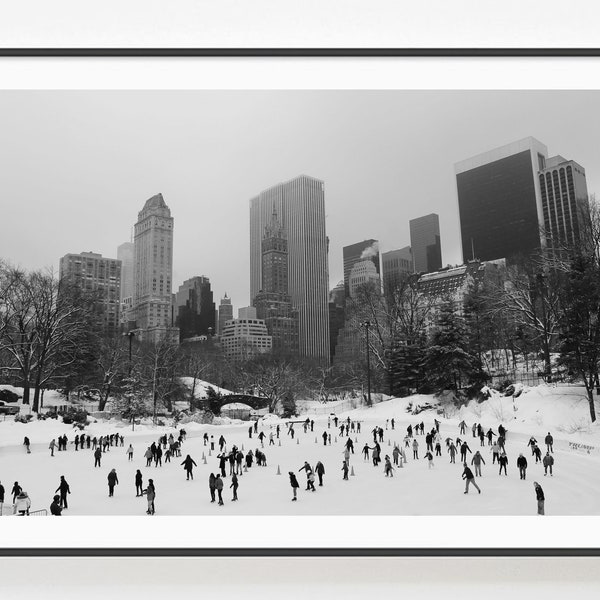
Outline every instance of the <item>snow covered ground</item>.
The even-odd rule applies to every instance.
[[[295,425],[296,439],[289,438],[284,423],[272,414],[258,425],[267,434],[264,450],[268,467],[253,467],[239,478],[238,502],[231,502],[230,477],[225,477],[224,506],[209,503],[208,474],[218,472],[217,451],[209,456],[201,438],[205,431],[217,441],[221,434],[227,439],[227,447],[261,448],[258,438],[248,436],[249,422],[223,421],[222,425],[185,424],[188,437],[182,448],[182,457],[160,467],[145,467],[144,450],[163,433],[177,432],[177,428],[140,425],[132,432],[129,425],[116,421],[92,423],[86,430],[92,437],[117,432],[125,436],[125,447],[113,448],[103,456],[101,468],[95,468],[91,449],[75,452],[73,445],[51,458],[48,446],[50,440],[65,432],[71,442],[77,430],[56,420],[15,423],[10,417],[0,423],[0,480],[6,489],[8,503],[13,482],[17,480],[32,498],[32,510],[48,507],[63,474],[72,488],[66,515],[144,515],[146,508],[145,498],[135,497],[134,474],[139,467],[145,482],[153,477],[157,493],[155,505],[158,515],[531,515],[537,510],[532,481],[540,482],[546,494],[546,513],[550,515],[600,515],[600,426],[590,426],[587,402],[581,387],[543,385],[525,391],[516,400],[496,395],[480,405],[474,402],[444,418],[431,409],[414,416],[405,411],[410,404],[436,403],[431,395],[386,401],[369,408],[364,407],[337,413],[337,417],[361,421],[362,433],[350,433],[356,450],[350,461],[355,474],[344,482],[341,469],[345,441],[324,413],[303,415],[315,419],[314,431],[305,434],[300,423]],[[434,417],[441,421],[441,439],[459,436],[458,423],[464,418],[468,425],[479,421],[485,430],[503,423],[508,431],[506,447],[509,459],[508,476],[499,476],[487,445],[483,449],[469,431],[466,438],[472,450],[480,449],[484,457],[483,477],[476,479],[483,492],[464,495],[461,464],[450,464],[443,443],[443,456],[435,458],[435,467],[429,470],[425,459],[413,460],[407,448],[408,463],[391,478],[384,477],[383,463],[375,468],[359,454],[365,443],[373,444],[371,430],[377,425],[384,428],[383,455],[391,452],[394,443],[401,444],[408,425],[424,421],[426,431],[432,428]],[[549,430],[555,438],[554,477],[544,477],[542,464],[536,465],[526,443],[532,434],[541,442]],[[312,466],[320,459],[325,465],[324,485],[315,492],[305,491],[305,472],[297,472],[306,459]],[[529,466],[526,482],[519,479],[515,461],[521,451],[528,458]],[[116,468],[120,483],[113,498],[108,498],[107,475],[111,468]],[[187,481],[181,462],[189,453],[198,465],[192,481]],[[296,471],[300,486],[298,502],[290,502],[292,495],[287,472]],[[281,422],[280,442],[268,446],[268,435]],[[32,440],[32,453],[27,455],[22,444],[25,434]],[[135,450],[134,462],[127,462],[126,449],[131,442]],[[323,446],[322,432],[332,433],[332,445]],[[418,436],[420,458],[425,454],[425,436]],[[395,418],[395,430],[388,421]]]

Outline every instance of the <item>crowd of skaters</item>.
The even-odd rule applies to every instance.
[[[428,461],[428,468],[434,468],[434,459],[442,456],[442,439],[440,435],[440,423],[436,418],[432,428],[426,432],[424,421],[407,427],[403,446],[395,443],[390,455],[386,454],[383,460],[381,447],[387,428],[395,429],[396,422],[394,418],[385,420],[385,429],[377,425],[372,431],[373,445],[365,444],[362,453],[365,461],[372,461],[374,468],[384,461],[383,472],[386,477],[393,477],[395,467],[402,469],[407,462],[406,448],[412,448],[414,460],[419,460],[419,442],[417,438],[421,436],[426,450],[423,459]],[[486,431],[480,423],[473,423],[469,428],[463,419],[459,425],[459,437],[445,439],[446,452],[453,464],[458,453],[464,468],[462,475],[466,495],[471,485],[481,493],[475,479],[482,476],[481,465],[486,463],[479,449],[473,453],[465,437],[468,429],[481,447],[488,447],[492,457],[492,464],[498,463],[499,475],[507,475],[506,430],[501,423],[496,432],[490,427]],[[223,506],[224,502],[222,495],[228,464],[233,494],[232,501],[238,501],[239,477],[253,465],[266,466],[266,456],[259,448],[245,452],[234,445],[228,452],[225,439],[222,434],[218,440],[219,453],[217,457],[220,473],[209,475],[209,489],[211,501]],[[346,435],[341,470],[343,479],[348,480],[351,456],[354,452],[354,443],[350,435],[361,433],[361,423],[348,418],[341,422],[336,415],[327,419],[327,430],[322,433],[323,445],[331,445],[331,428],[338,430],[340,438]],[[146,466],[163,467],[162,458],[169,464],[171,457],[181,457],[181,447],[185,439],[185,430],[181,429],[177,438],[172,434],[165,434],[149,446],[144,454]],[[81,433],[70,442],[76,450],[93,449],[96,467],[101,467],[101,456],[115,446],[124,447],[124,436],[117,434],[95,437]],[[549,431],[544,439],[546,454],[542,457],[541,449],[535,437],[531,437],[528,444],[536,463],[541,462],[544,467],[544,476],[553,474],[553,438]],[[148,501],[148,514],[155,514],[156,489],[152,478],[144,489],[141,471],[137,470],[135,478],[136,496],[146,496]],[[71,490],[63,475],[50,507],[51,513],[58,516],[68,507],[67,496]],[[323,486],[324,464],[319,460],[314,468],[307,462],[299,469],[307,474],[307,490],[315,492],[315,477],[319,477],[319,486]],[[12,491],[15,514],[28,514],[32,502],[16,481]],[[51,440],[49,448],[53,457],[55,451],[67,451],[68,442],[67,435]],[[258,428],[257,420],[248,430],[249,439],[256,435],[263,449],[267,434]],[[189,455],[180,463],[184,468],[187,480],[193,479],[193,468],[198,465]],[[115,469],[111,469],[107,478],[110,498],[113,494],[119,479]],[[521,479],[526,479],[527,461],[521,452],[516,463]],[[538,513],[543,514],[544,495],[540,485],[535,482]],[[293,490],[292,500],[296,501],[299,486],[295,472],[289,471],[290,483]],[[273,445],[280,438],[281,426],[277,424],[276,429],[268,433],[269,445]],[[314,421],[308,418],[300,422],[305,434],[314,431]],[[215,450],[214,436],[204,432],[204,446]],[[294,422],[287,422],[287,435],[294,439]],[[133,447],[130,443],[126,451],[129,461],[135,460]],[[30,440],[25,438],[23,443],[30,454]],[[0,503],[4,502],[4,489],[0,483],[1,497]],[[472,454],[469,464],[467,454]]]

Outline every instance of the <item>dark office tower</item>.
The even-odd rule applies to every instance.
[[[340,281],[330,292],[329,297],[329,311],[330,333],[330,352],[331,360],[333,360],[338,340],[338,335],[340,330],[343,329],[345,322],[345,297],[344,282]]]
[[[176,324],[180,329],[182,340],[187,338],[214,333],[215,329],[215,305],[209,279],[204,276],[197,276],[185,281],[180,287],[176,295],[177,313]]]
[[[270,222],[275,210],[287,237],[288,255],[288,291],[293,306],[298,308],[299,355],[313,358],[323,363],[329,363],[328,277],[327,252],[327,240],[325,228],[324,182],[302,174],[293,180],[273,186],[250,200],[250,295],[253,300],[262,288],[262,244],[265,228]]]
[[[409,221],[411,246],[413,261],[413,268],[415,273],[436,271],[442,267],[441,243],[440,238],[439,218],[437,214],[432,213]]]
[[[227,321],[233,319],[233,308],[231,300],[225,292],[225,296],[221,300],[219,305],[218,316],[218,334],[221,335],[224,329],[225,323]]]
[[[543,211],[543,229],[546,246],[550,248],[562,248],[581,244],[585,232],[584,228],[590,217],[585,170],[576,162],[567,160],[560,155],[546,160],[545,168],[538,173]]]
[[[68,254],[60,259],[59,270],[59,276],[72,282],[86,292],[93,294],[96,299],[95,305],[100,327],[108,333],[116,333],[119,327],[121,272],[122,265],[121,260],[105,258],[100,254],[89,252],[83,252],[79,254]]]
[[[377,274],[380,275],[379,245],[378,240],[370,239],[344,247],[343,252],[344,286],[346,298],[350,296],[350,274],[355,264],[360,261],[367,260],[371,260],[375,265]]]
[[[387,294],[394,291],[407,276],[413,273],[413,259],[410,245],[401,249],[389,251],[382,254],[383,287]]]
[[[262,288],[253,300],[258,319],[263,319],[269,334],[272,338],[272,348],[274,352],[286,354],[298,354],[298,312],[293,306],[288,290],[288,243],[286,234],[274,210],[270,223],[266,226],[262,244]]]

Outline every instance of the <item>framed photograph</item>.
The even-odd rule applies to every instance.
[[[600,486],[597,381],[564,345],[582,314],[563,248],[581,246],[595,226],[600,89],[591,75],[600,65],[590,45],[544,53],[545,33],[526,49],[518,35],[505,51],[470,44],[439,50],[427,33],[418,44],[376,46],[365,32],[353,51],[343,36],[327,51],[302,35],[285,44],[272,37],[264,50],[252,38],[194,48],[185,37],[175,45],[160,31],[161,48],[118,29],[85,44],[75,31],[67,46],[58,44],[50,27],[36,47],[12,34],[0,60],[0,181],[4,199],[0,251],[0,482],[4,488],[0,546],[2,555],[357,556],[597,556]],[[525,288],[518,288],[515,257],[555,247],[553,269],[537,262]],[[486,336],[467,318],[478,300],[485,300]],[[409,314],[420,322],[414,340],[400,324]],[[519,307],[514,289],[524,291],[528,303]],[[596,299],[589,294],[590,325]],[[440,335],[451,328],[460,339]]]

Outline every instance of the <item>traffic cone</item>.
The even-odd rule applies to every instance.
[[[317,437],[315,437],[315,444],[319,443],[318,442]]]
[[[244,472],[248,472],[248,468],[246,463],[244,466]]]
[[[391,440],[388,439],[388,446],[391,446]]]
[[[404,468],[403,466],[403,462],[404,462],[400,456],[399,464],[399,468]]]
[[[241,451],[244,451],[244,444],[242,444],[241,449]]]
[[[207,464],[207,460],[205,456],[204,457],[204,453],[202,458],[203,460],[203,464],[207,465],[205,464]]]
[[[358,439],[359,438],[355,437],[355,443],[358,443]]]
[[[279,440],[278,446],[281,447],[281,440]]]
[[[299,438],[297,438],[297,444],[299,444]]]
[[[277,473],[276,473],[277,475],[281,475],[280,466],[278,465],[277,469]]]
[[[208,455],[208,456],[212,456],[211,451],[209,448]]]
[[[335,440],[334,440],[336,444],[337,442],[337,436],[335,436]]]
[[[351,472],[350,474],[351,476],[355,476],[355,474],[353,466],[351,468]]]

